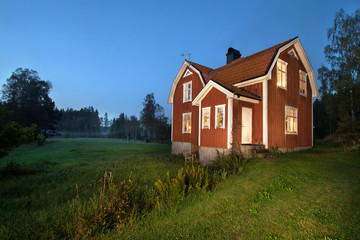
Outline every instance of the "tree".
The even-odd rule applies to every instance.
[[[2,98],[5,102],[5,106],[10,110],[14,111],[15,120],[23,126],[28,127],[33,124],[37,125],[39,129],[44,130],[46,135],[46,130],[54,130],[56,122],[58,119],[58,112],[55,106],[55,104],[49,96],[49,93],[52,87],[51,82],[42,80],[36,71],[27,69],[17,68],[7,80],[6,84],[3,85],[2,94]]]
[[[328,31],[328,39],[330,43],[324,49],[326,61],[331,65],[330,69],[323,65],[318,71],[320,80],[322,85],[320,90],[322,95],[322,100],[325,106],[326,113],[331,118],[343,121],[349,114],[351,118],[351,128],[354,133],[356,130],[356,114],[360,112],[360,8],[351,15],[346,14],[342,8],[336,15],[332,26]]]
[[[149,140],[153,139],[154,137],[159,141],[164,141],[170,138],[170,133],[169,129],[170,129],[168,122],[168,118],[164,116],[164,111],[163,107],[156,103],[155,98],[153,93],[147,94],[144,100],[143,105],[144,107],[140,114],[140,121],[142,125],[145,129],[147,133],[147,136]]]
[[[140,121],[141,123],[144,127],[147,133],[147,136],[149,140],[151,140],[153,136],[154,127],[155,123],[156,103],[155,100],[154,93],[149,93],[151,94],[147,94],[144,100],[143,105],[144,107],[140,114]]]

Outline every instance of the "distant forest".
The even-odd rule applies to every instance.
[[[91,106],[75,110],[71,108],[59,110],[59,120],[56,127],[56,135],[64,137],[103,137],[120,138],[130,140],[154,140],[162,142],[166,142],[170,140],[170,133],[171,129],[168,122],[168,118],[164,116],[164,112],[162,107],[155,103],[155,99],[153,94],[148,94],[145,99],[144,103],[144,108],[141,112],[141,119],[139,120],[136,116],[132,115],[128,117],[125,113],[121,113],[118,118],[109,119],[106,112],[103,117],[99,117],[99,112]]]

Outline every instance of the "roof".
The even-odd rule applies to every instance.
[[[235,60],[229,64],[216,69],[212,69],[208,67],[192,62],[189,62],[198,69],[203,74],[205,79],[208,78],[215,80],[220,83],[231,85],[237,83],[258,77],[266,74],[271,64],[279,49],[283,46],[297,38],[296,37],[276,45],[269,48],[246,57],[243,57]]]

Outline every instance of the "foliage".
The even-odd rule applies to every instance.
[[[44,135],[42,134],[41,134],[37,136],[36,139],[38,146],[41,146],[45,143],[46,139]]]
[[[141,129],[140,128],[140,124],[136,116],[132,115],[131,115],[129,119],[124,113],[121,113],[119,117],[120,118],[113,119],[112,123],[110,127],[110,135],[111,137],[120,138],[125,138],[128,140],[137,140],[140,136]]]
[[[165,116],[163,107],[156,103],[154,93],[146,94],[143,104],[144,107],[140,114],[140,122],[146,131],[148,140],[152,140],[154,138],[159,141],[164,141],[170,139],[170,127],[168,123],[168,118]]]
[[[33,124],[29,127],[21,127],[16,121],[10,120],[13,113],[12,111],[8,111],[5,107],[0,107],[0,157],[6,155],[11,149],[20,145],[21,144],[34,142],[37,130],[37,125]]]
[[[79,110],[74,110],[71,108],[66,110],[62,109],[60,111],[60,120],[58,123],[58,129],[61,134],[66,137],[96,137],[100,135],[100,121],[99,114],[98,110],[91,106],[87,108],[82,108]]]
[[[28,127],[33,124],[37,125],[39,130],[43,130],[46,135],[48,130],[54,130],[56,121],[58,120],[58,116],[55,104],[49,96],[50,91],[52,86],[50,81],[46,81],[42,80],[37,72],[33,70],[18,68],[11,75],[3,86],[2,93],[2,98],[4,101],[6,107],[10,110],[14,111],[14,120],[18,122],[21,126]]]
[[[344,151],[348,151],[352,149],[356,145],[360,144],[360,122],[358,121],[353,122],[351,117],[349,114],[345,114],[338,123],[337,132],[338,135],[343,145],[344,149]]]
[[[91,236],[93,236],[99,233],[103,233],[110,229],[112,229],[117,225],[126,223],[134,213],[135,208],[132,193],[135,185],[131,179],[122,182],[118,185],[114,184],[112,172],[105,172],[101,181],[103,185],[100,194],[99,198],[94,197],[89,201],[95,203],[95,207],[90,212],[83,212],[82,206],[79,204],[80,200],[78,195],[75,203],[78,209],[77,214],[77,237],[85,238]]]
[[[227,154],[218,152],[217,150],[217,156],[216,161],[212,162],[210,166],[208,167],[213,171],[217,171],[221,170],[225,171],[230,174],[238,174],[242,172],[247,161],[246,159],[242,158],[240,154],[237,153],[233,150],[232,150]]]
[[[167,172],[164,182],[159,178],[154,184],[155,189],[159,196],[158,202],[163,201],[170,204],[175,204],[184,199],[186,195],[192,192],[199,192],[204,191],[208,188],[210,180],[208,170],[207,168],[203,168],[199,166],[196,167],[192,165],[193,166],[187,166],[184,172],[184,168],[182,168],[178,171],[176,175],[171,177],[169,172]]]
[[[326,61],[330,64],[331,68],[329,70],[326,66],[322,66],[318,71],[321,84],[322,103],[324,104],[327,116],[331,121],[327,123],[330,127],[331,122],[340,120],[342,116],[348,114],[352,117],[350,123],[352,133],[354,133],[356,122],[360,120],[355,118],[360,112],[360,26],[360,8],[351,15],[346,14],[342,8],[336,15],[332,26],[328,31],[328,39],[330,43],[325,48],[325,53]]]

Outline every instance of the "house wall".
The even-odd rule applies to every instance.
[[[203,87],[201,80],[198,74],[189,69],[194,73],[184,78],[182,76],[176,87],[174,94],[173,103],[173,131],[172,142],[184,142],[191,143],[193,147],[198,145],[198,107],[192,105],[192,101],[183,103],[183,84],[187,82],[192,81],[192,100],[196,97]],[[182,133],[182,114],[191,112],[191,133]],[[186,73],[187,69],[183,72]]]
[[[200,146],[204,146],[208,147],[219,148],[227,149],[227,117],[228,100],[225,94],[214,88],[213,87],[210,91],[201,102],[201,108],[211,107],[210,112],[210,129],[201,129],[201,135]],[[221,105],[225,103],[225,128],[215,128],[215,105]],[[201,119],[201,125],[202,123],[202,117]]]
[[[287,53],[291,49],[295,49],[291,47],[280,54],[279,58],[288,63],[287,68],[287,89],[284,89],[277,86],[277,67],[275,66],[272,71],[272,79],[268,81],[268,137],[269,147],[290,148],[312,146],[312,93],[308,76],[307,79],[307,95],[305,96],[300,95],[299,90],[299,70],[306,71],[300,59],[299,60]],[[296,135],[290,134],[285,134],[285,105],[298,108],[298,132]]]

